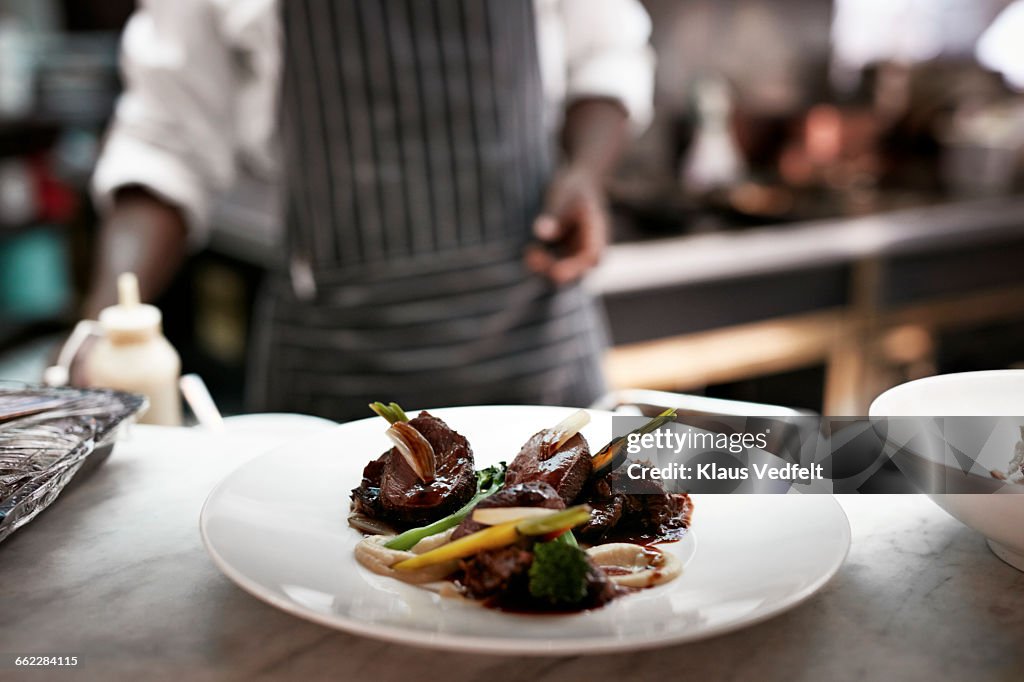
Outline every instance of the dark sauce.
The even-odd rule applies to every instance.
[[[615,585],[615,596],[602,603],[584,602],[580,605],[555,606],[545,603],[519,597],[510,597],[506,595],[497,595],[477,602],[485,607],[503,612],[524,615],[568,615],[588,612],[598,610],[622,596],[638,591],[638,589]]]
[[[692,499],[688,494],[680,493],[672,496],[679,498],[681,511],[677,517],[655,529],[645,527],[641,528],[616,526],[606,532],[596,544],[603,544],[613,542],[621,542],[647,546],[663,543],[677,542],[683,538],[691,524],[694,506]]]
[[[621,566],[601,566],[601,570],[608,576],[624,576],[633,574],[633,571]]]
[[[677,542],[683,538],[688,530],[686,526],[674,527],[663,526],[657,530],[643,529],[615,528],[604,535],[599,542],[593,544],[604,544],[616,542],[628,543],[646,547],[657,544]]]

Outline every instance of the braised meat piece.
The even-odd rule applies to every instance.
[[[587,575],[587,595],[584,608],[596,608],[602,606],[628,591],[612,581],[602,569],[591,563],[591,569]]]
[[[560,448],[554,451],[545,441],[546,431],[541,431],[530,438],[510,464],[506,473],[506,485],[536,481],[546,483],[554,489],[566,504],[572,503],[583,489],[592,471],[592,464],[589,446],[581,434],[577,434],[571,438]]]
[[[625,476],[624,469],[620,468],[594,481],[587,492],[587,500],[592,508],[591,520],[578,531],[581,537],[589,542],[599,542],[614,538],[659,540],[677,539],[688,526],[692,506],[688,495],[667,493],[658,481],[647,478],[631,480],[626,484],[620,479]]]
[[[408,422],[432,445],[435,456],[435,479],[428,483],[422,481],[399,452],[393,448],[365,466],[361,485],[352,491],[353,509],[357,512],[402,526],[413,526],[426,524],[452,513],[467,503],[476,492],[476,476],[472,451],[466,439],[440,420],[424,411]]]
[[[479,509],[501,507],[538,507],[552,509],[563,509],[565,504],[552,487],[542,482],[530,482],[508,486],[489,496],[480,501],[473,509]],[[455,540],[484,528],[485,526],[473,520],[471,513],[456,528],[451,539]]]
[[[460,563],[463,573],[461,582],[470,596],[476,599],[489,600],[490,605],[517,611],[542,611],[551,610],[551,606],[531,597],[529,590],[529,570],[533,561],[533,553],[519,546],[511,546],[503,548],[481,552]],[[598,567],[592,563],[586,576],[587,594],[583,601],[571,607],[571,611],[600,607],[624,592]]]
[[[380,504],[380,484],[385,464],[391,452],[369,462],[364,468],[360,486],[351,491],[352,505],[352,510],[375,519],[383,519]]]
[[[509,546],[502,548],[480,552],[472,557],[461,562],[463,572],[462,583],[469,595],[477,599],[484,599],[499,594],[511,592],[517,594],[528,594],[528,571],[533,559],[531,552],[518,546]]]

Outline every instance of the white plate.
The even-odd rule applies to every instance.
[[[451,599],[368,572],[356,563],[352,549],[362,536],[346,524],[350,490],[359,483],[364,464],[388,448],[381,419],[375,418],[346,424],[252,460],[228,476],[210,495],[201,514],[201,532],[207,549],[219,569],[252,595],[299,617],[353,633],[408,644],[463,651],[526,654],[603,653],[693,641],[759,622],[797,605],[819,590],[841,566],[850,545],[850,529],[843,511],[832,497],[823,495],[709,495],[695,498],[694,527],[680,542],[662,545],[685,561],[684,575],[671,583],[617,599],[602,609],[571,615],[514,615]],[[514,457],[522,443],[537,430],[556,423],[573,410],[554,407],[453,407],[430,411],[470,439],[478,467]],[[610,413],[592,411],[593,421],[583,432],[594,448],[605,444],[612,432]]]

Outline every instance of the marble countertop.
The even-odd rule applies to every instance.
[[[922,496],[849,496],[840,499],[852,525],[853,545],[847,562],[824,590],[804,605],[758,626],[698,643],[631,654],[518,660],[415,649],[336,632],[292,617],[248,596],[217,571],[202,548],[197,525],[201,506],[211,488],[239,463],[274,445],[284,432],[237,427],[217,435],[198,430],[137,427],[99,470],[67,490],[51,508],[0,546],[0,679],[12,671],[15,654],[78,655],[78,668],[27,672],[24,679],[268,680],[277,679],[406,681],[443,668],[446,682],[483,679],[544,681],[654,679],[731,680],[1018,680],[1024,678],[1024,576],[990,554],[982,537],[956,522]]]

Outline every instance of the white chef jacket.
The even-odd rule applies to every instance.
[[[991,69],[1002,73],[1010,85],[1019,91],[1024,91],[1024,50],[1021,39],[1024,34],[1024,0],[1015,0],[998,16],[978,41],[975,54],[980,63]]]
[[[100,209],[108,208],[115,189],[130,184],[142,185],[183,210],[195,241],[202,241],[213,195],[230,186],[240,156],[268,175],[275,171],[275,133],[281,52],[276,0],[141,0],[123,35],[121,62],[126,88],[120,100],[93,178],[93,192]],[[539,54],[546,97],[554,108],[569,99],[595,96],[615,98],[625,106],[635,126],[643,127],[651,116],[654,56],[649,46],[650,19],[638,0],[535,0]]]

